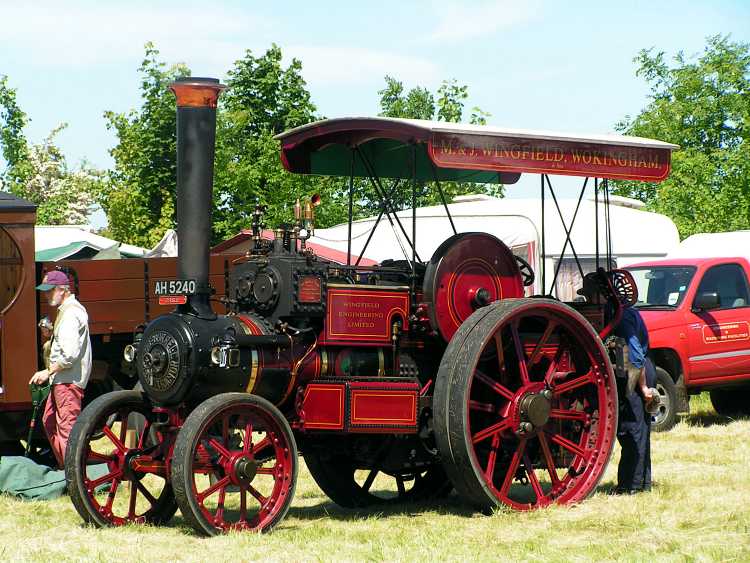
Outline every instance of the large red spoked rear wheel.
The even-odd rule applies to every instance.
[[[138,391],[119,391],[106,394],[96,399],[85,408],[72,428],[66,452],[65,469],[69,495],[77,511],[85,521],[100,527],[133,523],[148,523],[159,524],[168,522],[177,510],[172,488],[166,478],[164,458],[169,445],[155,426],[156,418],[152,408]]]
[[[549,299],[511,299],[492,304],[469,317],[448,345],[438,373],[434,399],[435,437],[445,468],[457,491],[471,503],[485,510],[502,505],[522,510],[581,501],[592,493],[602,477],[610,458],[617,424],[617,395],[613,371],[606,352],[594,329],[580,314],[564,304]]]
[[[204,401],[188,416],[176,440],[173,456],[171,477],[178,505],[184,517],[196,530],[205,535],[214,535],[232,530],[264,532],[270,530],[286,515],[294,494],[298,468],[297,449],[289,424],[280,412],[269,402],[257,396],[241,393],[224,393]]]

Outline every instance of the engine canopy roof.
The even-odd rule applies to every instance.
[[[435,121],[377,117],[348,117],[322,120],[289,130],[276,136],[281,142],[281,158],[284,166],[290,173],[366,177],[372,175],[388,178],[510,184],[516,182],[522,173],[538,173],[659,182],[669,175],[672,151],[678,149],[677,145],[651,139],[613,134],[599,135],[584,135]],[[360,158],[352,157],[358,150]]]

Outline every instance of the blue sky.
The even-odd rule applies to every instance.
[[[469,86],[468,108],[475,105],[492,114],[489,123],[506,126],[585,132],[608,132],[621,117],[636,112],[646,104],[647,87],[636,75],[633,58],[641,48],[654,47],[671,55],[681,50],[689,54],[701,51],[707,35],[731,33],[733,40],[750,41],[750,1],[580,1],[574,2],[489,0],[472,2],[381,0],[377,2],[275,2],[227,1],[197,2],[33,1],[0,0],[0,71],[18,91],[18,102],[33,120],[26,133],[32,142],[40,142],[58,122],[69,122],[59,141],[72,165],[85,158],[101,168],[112,165],[108,150],[116,143],[102,116],[104,110],[126,111],[139,105],[139,68],[145,41],[153,40],[166,62],[186,62],[195,75],[223,77],[248,48],[260,53],[275,41],[287,56],[300,58],[312,97],[320,112],[328,117],[378,114],[378,94],[388,73],[410,86],[423,85],[435,90],[443,79],[454,78]]]

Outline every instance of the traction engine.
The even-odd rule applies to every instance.
[[[109,393],[87,406],[73,429],[65,461],[71,499],[85,521],[101,526],[138,522],[165,523],[179,507],[186,521],[207,536],[233,529],[267,531],[284,517],[293,499],[300,453],[316,483],[333,501],[348,508],[446,495],[453,491],[482,511],[504,504],[520,510],[584,500],[596,487],[610,458],[617,417],[617,397],[612,365],[598,333],[589,320],[602,310],[579,312],[558,300],[522,297],[533,275],[498,238],[484,233],[460,233],[442,243],[426,265],[393,260],[368,268],[345,266],[318,257],[306,244],[314,229],[315,199],[295,208],[295,222],[275,230],[273,241],[262,238],[263,207],[254,210],[252,248],[230,269],[225,315],[213,312],[208,267],[216,102],[222,87],[216,80],[192,78],[173,83],[178,109],[178,224],[180,245],[177,281],[160,292],[178,304],[174,312],[155,319],[137,333],[125,357],[137,369],[141,390]]]

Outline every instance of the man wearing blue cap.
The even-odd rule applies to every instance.
[[[55,270],[47,273],[37,289],[44,292],[49,305],[58,309],[53,329],[48,368],[37,372],[32,376],[30,383],[43,385],[49,381],[52,385],[42,419],[44,428],[59,466],[63,468],[66,448],[70,431],[80,413],[83,396],[91,371],[92,357],[87,312],[70,291],[70,282],[68,276],[62,271]]]

